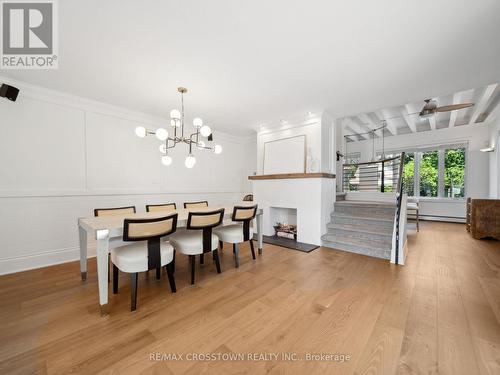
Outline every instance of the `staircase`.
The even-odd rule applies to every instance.
[[[323,246],[384,259],[390,259],[391,254],[393,230],[396,207],[395,203],[383,202],[338,200],[334,206],[334,211],[331,215],[331,221],[327,226],[327,233],[322,236]],[[341,199],[344,197],[337,197]]]

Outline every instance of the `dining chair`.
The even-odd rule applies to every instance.
[[[419,199],[415,197],[408,197],[407,202],[407,211],[415,211],[416,213],[416,224],[417,232],[419,232]]]
[[[235,267],[239,268],[239,261],[238,244],[248,241],[250,242],[250,246],[253,260],[256,260],[253,241],[253,231],[251,225],[252,220],[255,218],[258,205],[252,206],[236,206],[233,208],[232,221],[237,223],[224,226],[214,229],[214,232],[219,239],[221,248],[223,242],[229,243],[233,243],[233,250],[235,261]]]
[[[137,212],[135,206],[127,206],[125,207],[100,208],[94,209],[94,216],[97,217],[118,216],[117,215],[133,214]],[[108,268],[108,282],[110,282],[110,273]],[[110,254],[108,254],[108,263],[110,264],[110,259]]]
[[[136,209],[135,206],[128,206],[126,207],[122,207],[104,208],[100,208],[94,209],[94,216],[97,217],[111,216],[122,215],[132,213],[136,213]]]
[[[208,201],[199,201],[197,202],[184,202],[184,208],[187,209],[205,208],[208,207]]]
[[[146,205],[146,211],[149,212],[156,212],[175,211],[176,209],[176,203],[166,203],[166,204]]]
[[[119,271],[129,273],[131,277],[131,311],[136,310],[137,300],[137,295],[138,273],[156,269],[157,271],[156,278],[160,279],[161,268],[165,266],[172,294],[176,292],[174,273],[174,247],[167,241],[161,239],[175,232],[177,228],[178,213],[175,213],[164,217],[141,219],[124,219],[123,242],[133,242],[128,244],[112,249],[111,254],[111,259],[113,266],[113,294],[118,294],[118,281]]]
[[[213,233],[212,229],[218,226],[222,223],[224,215],[224,208],[207,212],[188,212],[188,219],[185,231],[181,231],[173,235],[169,239],[175,250],[179,251],[183,254],[188,255],[191,267],[191,284],[195,284],[195,259],[196,255],[200,255],[200,263],[204,264],[204,254],[212,252],[213,258],[216,265],[217,273],[221,273],[220,263],[218,251],[218,237]]]

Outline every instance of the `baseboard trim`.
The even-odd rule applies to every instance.
[[[0,259],[0,275],[4,275],[36,269],[54,265],[76,261],[80,259],[79,247],[72,247],[70,248],[64,248],[31,255],[7,258]],[[92,255],[87,258],[96,257]]]

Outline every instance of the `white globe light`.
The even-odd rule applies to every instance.
[[[137,136],[142,138],[146,136],[146,129],[144,127],[140,126],[135,128],[135,133]]]
[[[168,137],[168,131],[166,129],[162,128],[158,128],[155,133],[156,137],[161,141],[165,141]]]
[[[187,156],[185,160],[185,166],[188,168],[193,168],[196,163],[196,158],[192,155],[191,154]]]
[[[180,120],[181,116],[181,114],[179,110],[175,109],[170,112],[170,118],[173,119]]]
[[[193,126],[197,129],[201,127],[202,127],[203,123],[202,119],[197,117],[193,121]]]
[[[162,156],[161,161],[162,164],[166,166],[171,165],[173,160],[169,155],[164,155],[166,156]]]
[[[217,154],[221,154],[223,150],[221,145],[218,145],[218,144],[214,146],[214,153]]]
[[[167,150],[166,144],[161,144],[159,147],[159,151],[164,154],[168,151]]]
[[[204,149],[202,148],[206,147],[206,143],[204,141],[200,141],[197,143],[197,147],[200,149]]]
[[[205,125],[200,128],[200,134],[205,137],[208,137],[212,132],[210,127],[206,125]]]

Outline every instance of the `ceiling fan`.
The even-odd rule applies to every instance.
[[[474,106],[474,103],[465,103],[455,104],[443,106],[438,106],[438,102],[433,99],[426,99],[425,104],[420,112],[412,113],[414,114],[418,114],[420,118],[427,118],[433,115],[438,112],[447,112],[466,108]]]

